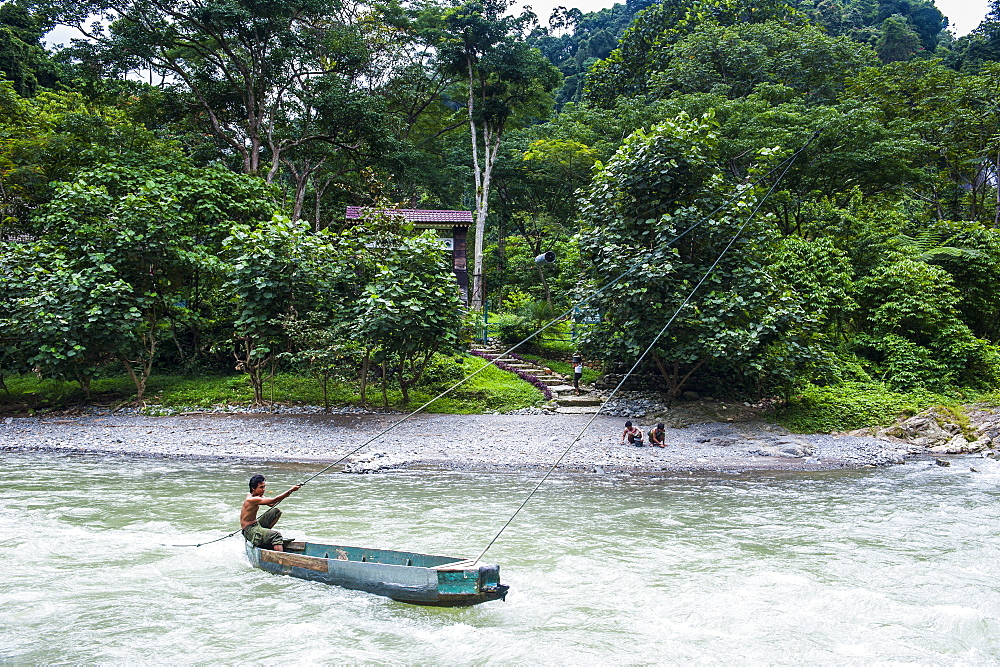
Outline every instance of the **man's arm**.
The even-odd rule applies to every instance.
[[[283,493],[271,498],[261,498],[257,500],[257,504],[272,506],[277,504],[286,498],[301,487],[301,485],[295,485]]]

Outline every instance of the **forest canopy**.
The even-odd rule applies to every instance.
[[[511,13],[505,0],[386,2],[291,0],[9,0],[0,8],[0,377],[26,373],[77,380],[82,388],[111,367],[129,374],[142,401],[148,377],[163,371],[246,373],[258,402],[275,370],[291,367],[328,381],[367,383],[395,384],[404,396],[470,340],[472,312],[487,306],[505,317],[511,337],[587,298],[594,317],[574,329],[573,345],[611,372],[634,361],[673,317],[639,375],[674,397],[691,388],[714,395],[787,396],[810,384],[879,383],[898,391],[979,391],[1000,388],[1000,0],[971,35],[955,39],[932,0],[638,0],[590,14],[560,6],[548,17]],[[382,211],[400,208],[472,210],[470,302],[464,302],[438,238]],[[50,48],[44,37],[56,25],[75,27],[81,38]],[[552,266],[536,267],[532,258],[550,249],[560,258]],[[344,218],[347,205],[370,210],[360,221]]]

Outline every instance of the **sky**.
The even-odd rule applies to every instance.
[[[957,36],[963,36],[978,26],[987,13],[988,0],[935,0],[935,4],[942,13],[950,19],[952,32]],[[542,24],[547,25],[549,15],[554,7],[558,6],[575,7],[586,13],[609,7],[615,4],[615,0],[522,0],[522,5],[530,5]]]
[[[935,0],[935,4],[942,13],[950,19],[952,32],[957,36],[963,36],[978,26],[987,13],[989,0]],[[616,0],[522,0],[522,5],[530,5],[542,24],[546,26],[553,7],[558,6],[575,7],[586,13],[612,6]],[[76,32],[66,28],[60,27],[50,33],[45,40],[49,46],[59,43],[68,44],[73,37],[77,36]]]

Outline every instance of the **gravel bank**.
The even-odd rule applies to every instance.
[[[396,415],[201,414],[182,416],[100,415],[69,418],[7,418],[0,422],[0,451],[54,450],[148,456],[286,460],[322,463],[333,462],[400,418]],[[599,416],[562,462],[561,468],[568,471],[599,472],[814,470],[884,465],[903,462],[903,452],[896,444],[873,438],[838,435],[792,435],[777,427],[760,422],[740,423],[705,423],[667,430],[665,448],[637,447],[619,444],[623,421],[620,417]],[[347,459],[346,472],[368,472],[401,467],[426,467],[473,470],[546,469],[553,463],[589,420],[591,415],[534,414],[418,415]],[[637,422],[646,431],[652,424]]]

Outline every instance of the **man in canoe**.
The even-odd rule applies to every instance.
[[[241,511],[241,526],[243,535],[248,542],[259,548],[283,551],[283,540],[280,533],[272,529],[282,512],[275,506],[294,492],[299,489],[301,485],[295,485],[283,493],[271,498],[264,497],[266,483],[263,475],[258,474],[251,477],[249,481],[250,492],[245,499]],[[257,512],[261,505],[267,505],[271,508],[257,519]]]

